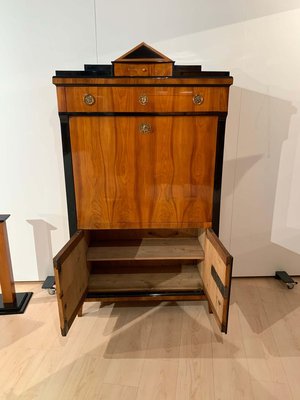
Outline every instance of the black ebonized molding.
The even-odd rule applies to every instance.
[[[221,187],[222,179],[223,163],[224,145],[225,131],[226,117],[222,116],[223,117],[219,117],[218,124],[217,134],[216,153],[215,165],[214,186],[213,200],[212,223],[212,228],[218,237],[219,235],[220,209],[221,195]]]
[[[227,114],[226,112],[221,112],[215,111],[217,112],[162,112],[164,113],[154,112],[89,112],[62,112],[58,114],[61,116],[86,116],[90,117],[105,116],[124,116],[128,117],[149,116],[174,116],[172,117],[181,116],[217,116],[220,118],[225,118]]]
[[[55,71],[55,77],[82,78],[94,78],[109,77],[117,79],[121,77],[115,77],[113,67],[115,63],[123,64],[127,62],[122,61],[118,62],[112,62],[112,65],[106,65],[84,64],[84,70],[78,71],[71,71],[59,70]],[[174,65],[174,61],[167,61],[163,60],[158,63],[173,63],[173,77],[196,78],[208,78],[206,77],[215,78],[225,78],[230,76],[230,73],[227,71],[202,71],[201,65]],[[130,61],[130,63],[142,64],[153,63],[150,61]],[[158,78],[149,76],[151,77],[146,78]],[[141,79],[146,77],[140,77]],[[133,78],[138,78],[138,76]]]
[[[67,204],[68,212],[68,216],[70,237],[76,232],[77,228],[76,200],[75,197],[74,180],[73,173],[72,158],[71,147],[69,125],[69,116],[60,114],[60,118],[62,141],[64,166],[66,189]]]
[[[124,84],[116,83],[112,84],[86,83],[87,84],[81,83],[55,83],[53,84],[57,86],[70,87],[122,87],[158,87],[162,88],[169,87],[228,87],[232,85],[231,83],[229,84],[223,84],[225,83],[219,84],[201,84],[177,83],[179,84],[164,83],[163,79],[161,79],[158,85],[158,81],[154,84],[131,84],[133,83]],[[129,76],[127,77],[125,76],[121,78],[129,78],[134,79],[140,77],[135,77]],[[118,78],[113,78],[116,79]]]
[[[29,302],[33,294],[32,292],[23,292],[19,293],[16,293],[16,298],[15,302],[11,303],[3,303],[3,297],[1,293],[0,295],[0,316],[3,315],[20,314],[24,313]]]
[[[0,223],[5,222],[10,216],[10,214],[0,214]]]
[[[134,297],[149,297],[149,299],[155,299],[155,297],[179,296],[201,296],[205,294],[203,290],[199,290],[183,291],[182,292],[178,291],[163,291],[143,292],[139,291],[117,292],[106,292],[108,293],[102,292],[88,292],[86,297],[89,298],[116,298],[116,297],[120,298],[125,297],[123,298]]]
[[[226,333],[227,335],[228,325],[229,318],[230,300],[231,293],[232,277],[233,259],[234,258],[231,258],[230,267],[231,268],[230,275],[228,291],[227,308],[227,310],[225,322],[226,323],[222,324],[222,332]]]
[[[228,291],[228,287],[224,286],[224,285],[214,266],[212,264],[211,267],[211,275],[213,278],[221,294],[224,299],[228,299],[229,295]]]

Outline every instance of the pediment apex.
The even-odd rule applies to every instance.
[[[172,60],[157,50],[153,48],[144,42],[142,42],[136,46],[115,60],[114,62],[127,62],[140,61],[163,62],[173,62]]]

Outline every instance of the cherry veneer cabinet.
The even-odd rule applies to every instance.
[[[76,315],[81,313],[84,301],[170,300],[207,300],[223,332],[227,331],[232,259],[218,238],[224,137],[229,88],[233,81],[228,72],[202,72],[200,66],[176,66],[173,61],[147,45],[142,43],[109,65],[86,65],[84,71],[57,71],[53,81],[57,88],[58,106],[61,124],[69,223],[71,239],[54,259],[55,275],[62,335],[66,335]]]

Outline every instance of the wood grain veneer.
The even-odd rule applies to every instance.
[[[78,231],[64,247],[54,259],[54,270],[56,287],[56,291],[59,311],[61,330],[63,335],[67,334],[68,330],[77,314],[85,298],[87,290],[89,274],[89,267],[86,259],[86,255],[88,244],[88,236],[82,231]]]
[[[65,87],[57,87],[56,89],[57,93],[57,97],[58,111],[61,112],[66,112],[67,110],[66,92],[66,91]]]
[[[52,82],[57,86],[58,105],[61,123],[70,232],[73,237],[55,259],[59,307],[63,336],[67,332],[76,314],[82,315],[82,301],[99,300],[103,302],[121,301],[208,300],[210,312],[214,313],[223,333],[227,329],[232,259],[215,234],[206,229],[212,227],[218,232],[225,122],[227,114],[229,87],[233,81],[228,72],[203,72],[200,66],[174,66],[174,61],[142,42],[109,65],[86,65],[83,71],[58,71]],[[162,339],[160,334],[151,336],[151,346]],[[171,350],[175,355],[177,347],[172,345]]]
[[[160,78],[146,77],[120,77],[116,78],[104,77],[103,78],[83,77],[84,78],[78,77],[75,78],[71,77],[53,77],[52,82],[56,85],[63,85],[67,87],[70,85],[74,85],[87,86],[91,85],[108,86],[110,85],[117,86],[127,85],[129,87],[135,85],[157,85],[159,80],[159,86],[168,86],[173,85],[184,86],[188,85],[199,86],[230,86],[233,82],[233,77],[227,77],[218,78],[210,77],[185,78],[165,77]]]
[[[114,65],[114,75],[117,76],[171,76],[173,71],[173,62],[167,63],[127,63],[129,62],[123,63],[119,63],[115,62]]]
[[[16,295],[12,267],[9,246],[7,230],[5,219],[4,218],[0,220],[0,282],[3,304],[13,304],[16,299]]]
[[[216,141],[217,117],[116,117],[75,117],[70,119],[71,143],[73,158],[73,169],[77,210],[78,227],[82,229],[92,229],[129,227],[134,228],[169,228],[210,226],[212,218],[212,204]],[[138,129],[143,122],[151,125],[151,133],[142,135]]]
[[[224,87],[129,87],[94,87],[69,87],[65,88],[66,94],[66,107],[68,112],[162,112],[226,112],[228,105],[228,88]],[[95,98],[95,103],[91,105],[84,104],[84,95],[90,94]],[[194,104],[193,99],[195,95],[201,95],[204,99],[203,104]],[[140,96],[146,96],[148,101],[144,105],[139,102]]]

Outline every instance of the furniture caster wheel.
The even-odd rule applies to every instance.
[[[56,289],[54,288],[48,288],[48,293],[51,295],[55,295],[56,291]]]
[[[299,283],[296,281],[288,275],[286,271],[276,271],[275,276],[275,278],[280,280],[284,282],[286,285],[288,289],[293,289],[296,283],[297,284]]]

